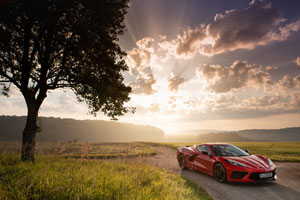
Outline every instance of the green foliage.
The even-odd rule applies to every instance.
[[[233,144],[243,149],[248,149],[250,152],[250,154],[256,154],[265,156],[269,158],[274,161],[285,162],[300,162],[300,142],[233,142],[230,144]],[[159,143],[159,145],[167,146],[176,149],[180,146],[189,146],[197,144],[201,144],[199,143]]]
[[[146,165],[141,163],[109,162],[105,162],[97,160],[73,159],[66,159],[53,156],[37,156],[36,163],[32,164],[27,162],[23,163],[14,155],[6,155],[0,156],[0,199],[15,199],[20,200],[33,199],[87,199],[120,200],[126,199],[131,200],[141,199],[145,200],[150,199],[178,200],[211,199],[204,191],[200,189],[194,184],[178,176]]]

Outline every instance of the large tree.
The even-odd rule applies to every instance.
[[[37,124],[38,112],[49,91],[61,88],[69,88],[74,91],[79,101],[84,101],[88,104],[90,113],[95,114],[100,111],[113,119],[132,110],[124,105],[129,99],[131,88],[124,85],[122,73],[127,67],[123,59],[124,53],[117,43],[119,35],[123,34],[124,28],[124,18],[128,4],[128,0],[9,0],[6,5],[0,12],[0,83],[2,87],[2,94],[8,96],[11,84],[15,85],[21,92],[24,97],[27,107],[27,119],[23,134],[23,139],[21,160],[34,162],[35,135],[39,129]]]

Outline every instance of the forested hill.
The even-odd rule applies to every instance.
[[[164,137],[164,133],[162,130],[152,126],[146,126],[129,124],[109,121],[95,120],[81,120],[41,117],[39,121],[41,122],[42,132],[37,134],[37,141],[44,142],[69,141],[71,140],[95,142],[120,142],[143,141],[150,141],[154,142],[159,141],[163,141]],[[0,116],[0,141],[21,141],[22,137],[22,132],[24,128],[26,120],[26,117],[8,116]]]
[[[296,141],[300,141],[300,127],[289,127],[291,128],[275,129],[258,129],[242,130],[237,132],[239,136],[245,137],[250,140],[257,141],[287,141],[291,142]]]

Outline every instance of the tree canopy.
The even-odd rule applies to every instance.
[[[122,71],[128,69],[123,59],[124,53],[117,43],[119,35],[123,34],[124,28],[124,17],[128,4],[128,0],[44,0],[16,0],[8,2],[6,6],[0,13],[0,78],[3,88],[2,93],[7,96],[11,84],[15,85],[23,94],[27,104],[31,101],[35,101],[40,106],[49,90],[68,87],[74,91],[80,101],[86,101],[92,114],[101,111],[113,118],[125,113],[129,110],[122,105],[129,100],[128,94],[132,90],[123,84]]]

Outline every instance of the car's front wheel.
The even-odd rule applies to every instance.
[[[221,163],[216,163],[214,166],[213,172],[215,179],[219,182],[223,183],[227,181],[226,175],[226,171],[224,167]]]
[[[179,167],[182,169],[187,169],[186,165],[186,161],[184,155],[182,154],[180,154],[178,159]]]

